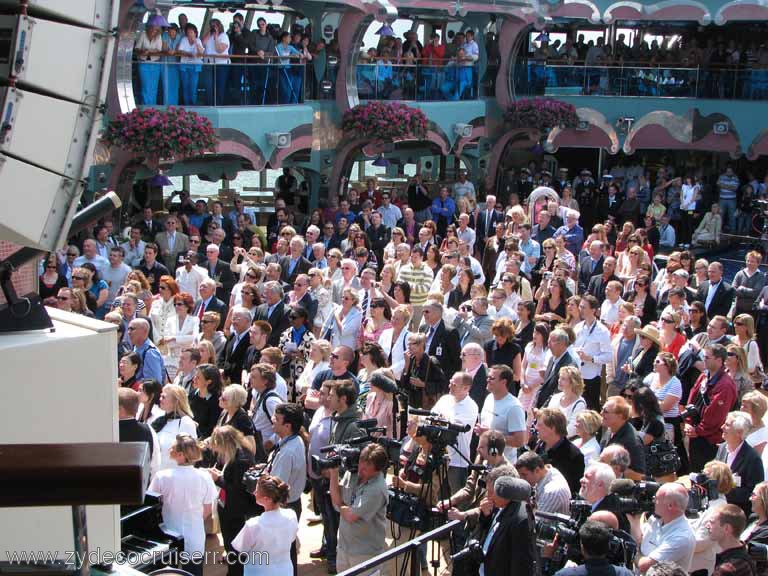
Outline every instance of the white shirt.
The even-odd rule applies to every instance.
[[[244,526],[232,542],[233,548],[240,552],[247,552],[268,553],[268,562],[266,556],[248,555],[244,570],[245,576],[281,576],[292,573],[292,565],[290,555],[291,546],[297,537],[298,529],[298,522],[295,512],[291,509],[281,508],[263,513],[259,516],[247,520]]]
[[[203,48],[202,44],[199,38],[195,39],[194,44],[190,43],[186,36],[184,36],[179,43],[178,50],[184,52],[198,54]],[[198,64],[202,62],[202,57],[192,56],[185,56],[180,56],[180,62],[189,64],[194,63]]]
[[[468,245],[470,254],[474,251],[474,245],[476,237],[475,231],[469,227],[463,230],[462,231],[460,227],[456,227],[456,234],[459,239],[465,241]]]
[[[570,404],[564,407],[561,403],[563,396],[563,392],[558,392],[551,397],[547,407],[556,409],[560,411],[566,416],[567,422],[567,435],[569,438],[577,435],[576,424],[576,416],[587,409],[586,401],[580,396]]]
[[[210,475],[206,470],[195,468],[189,465],[159,471],[151,483],[148,490],[161,496],[163,507],[162,511],[164,523],[173,531],[181,534],[184,539],[184,551],[189,552],[205,552],[205,535],[203,509],[204,505],[213,504],[216,500],[218,491]]]
[[[389,328],[383,331],[379,338],[379,344],[382,348],[386,356],[389,356],[391,351],[391,369],[396,379],[400,378],[404,369],[405,359],[405,352],[407,348],[407,337],[410,333],[407,329],[403,329],[394,343],[392,340],[395,329]]]
[[[175,444],[177,434],[188,434],[196,439],[197,437],[197,427],[193,419],[186,415],[180,418],[168,420],[164,427],[157,433],[158,442],[160,447],[160,462],[159,469],[162,470],[170,468],[177,468],[177,463],[170,456],[170,448]]]
[[[642,528],[643,538],[641,546],[641,554],[659,562],[665,561],[677,563],[686,573],[690,572],[690,567],[695,549],[695,536],[685,516],[682,515],[670,523],[663,525],[660,519],[656,517],[651,517]]]
[[[580,447],[580,450],[584,456],[585,466],[589,466],[591,463],[599,461],[601,449],[599,442],[594,437]]]
[[[447,447],[450,458],[449,466],[454,467],[466,468],[470,462],[470,445],[472,434],[472,428],[477,420],[479,409],[474,400],[468,395],[462,400],[457,402],[455,397],[450,394],[444,394],[433,407],[432,411],[441,415],[452,423],[460,425],[470,425],[470,431],[459,433],[457,443],[459,451],[465,457],[461,456],[453,446]]]
[[[477,198],[476,197],[476,192],[473,183],[468,180],[462,183],[458,181],[454,183],[453,188],[454,195],[456,200],[460,198],[465,196],[469,196],[473,199]]]
[[[612,303],[607,298],[602,304],[600,310],[600,320],[607,325],[612,325],[618,321],[618,312],[619,308],[624,302],[623,298],[618,298],[616,302]]]
[[[480,416],[480,422],[482,426],[501,431],[506,436],[516,432],[525,430],[526,424],[525,412],[519,400],[511,394],[507,394],[502,400],[496,401],[493,394],[488,394],[483,404]],[[505,456],[510,463],[515,464],[517,456],[517,449],[506,445],[505,452]]]
[[[600,377],[602,366],[609,363],[612,359],[613,350],[611,344],[611,337],[609,329],[601,322],[596,319],[588,327],[585,321],[580,322],[575,326],[576,339],[573,346],[575,350],[582,350],[591,357],[591,361],[581,361],[580,370],[584,379],[592,379]],[[578,355],[574,354],[575,359],[579,359]]]
[[[706,569],[710,575],[715,567],[716,556],[721,550],[717,543],[709,539],[709,531],[707,524],[721,507],[727,504],[725,497],[721,495],[715,500],[710,501],[708,508],[697,518],[689,519],[689,523],[693,531],[697,542],[709,544],[703,550],[695,552],[691,564],[690,571],[694,572],[702,569]]]
[[[207,279],[209,277],[208,272],[206,269],[198,265],[193,265],[189,272],[184,265],[176,270],[176,280],[180,292],[185,292],[191,295],[196,299],[199,292],[199,287],[203,280]]]
[[[227,54],[230,43],[226,33],[222,33],[217,36],[210,34],[207,38],[204,44],[205,51],[205,55]],[[206,62],[211,62],[217,64],[229,64],[230,62],[229,58],[205,58]],[[226,49],[222,52],[217,52],[215,45],[216,42],[226,45]]]

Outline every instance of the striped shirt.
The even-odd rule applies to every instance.
[[[568,482],[560,471],[554,467],[548,464],[548,470],[545,476],[537,483],[535,488],[537,503],[537,510],[552,513],[556,513],[570,515],[570,509],[571,491]]]
[[[417,305],[423,305],[426,301],[429,289],[432,283],[434,274],[432,270],[424,263],[417,269],[413,267],[412,263],[409,262],[402,266],[399,272],[398,280],[406,282],[410,285],[411,289],[410,299],[412,304]]]

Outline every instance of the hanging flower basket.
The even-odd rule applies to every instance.
[[[511,128],[532,129],[544,133],[555,127],[568,128],[576,128],[579,121],[574,105],[550,98],[519,99],[512,103],[505,115],[505,119]]]
[[[427,131],[427,118],[423,111],[398,102],[388,102],[372,101],[347,110],[343,115],[342,128],[346,136],[353,138],[367,138],[375,140],[390,141],[412,138],[423,138]]]
[[[135,109],[129,113],[118,115],[108,126],[104,132],[103,139],[108,145],[118,147],[132,152],[136,155],[145,158],[148,164],[155,165],[162,160],[199,156],[206,152],[214,152],[219,139],[209,119],[182,108],[170,107],[165,110],[149,109]]]

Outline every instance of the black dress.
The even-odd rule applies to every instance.
[[[68,287],[66,278],[59,274],[58,274],[55,282],[48,286],[44,281],[44,276],[39,276],[39,295],[43,301],[48,298],[57,296],[59,289]]]
[[[198,390],[193,390],[189,395],[189,402],[193,415],[195,421],[198,425],[197,431],[199,440],[202,440],[210,436],[219,418],[221,411],[219,404],[219,395],[210,393],[204,398],[199,395]]]
[[[461,304],[467,301],[471,298],[471,287],[466,293],[462,291],[461,287],[458,286],[452,290],[449,295],[447,306],[453,309],[458,310]]]
[[[520,349],[524,351],[529,343],[533,341],[534,327],[535,323],[531,321],[522,329],[517,331],[515,339],[519,345]]]

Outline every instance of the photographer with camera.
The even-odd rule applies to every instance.
[[[306,454],[304,441],[300,434],[304,419],[303,409],[299,404],[291,403],[282,403],[276,407],[273,419],[273,428],[279,439],[271,456],[267,468],[268,473],[286,483],[290,488],[286,506],[294,511],[299,521],[301,517],[301,496],[305,487],[307,475],[306,468]],[[297,562],[296,547],[295,542],[291,549],[291,558],[294,568],[294,576],[297,572]]]
[[[377,444],[370,444],[363,448],[360,454],[357,475],[347,471],[340,481],[338,468],[331,468],[330,473],[330,489],[331,499],[340,516],[336,565],[340,571],[349,569],[387,550],[386,539],[386,511],[388,495],[385,473],[389,463],[386,450]],[[388,576],[389,572],[386,565],[380,565],[372,572],[378,572],[383,576]]]
[[[710,344],[704,348],[704,362],[706,370],[699,376],[690,393],[686,410],[681,415],[686,421],[684,432],[689,439],[690,466],[692,471],[700,472],[705,464],[716,457],[718,450],[718,445],[722,440],[722,428],[728,413],[735,404],[738,396],[737,388],[734,382],[726,372],[724,364],[727,357],[726,347],[719,344]]]
[[[528,482],[533,488],[536,499],[536,510],[545,512],[568,515],[570,511],[571,490],[567,481],[557,468],[545,463],[541,456],[532,451],[528,451],[519,456],[515,465],[520,477]]]
[[[472,435],[471,428],[477,420],[479,410],[477,404],[469,395],[473,381],[472,376],[465,372],[457,372],[451,378],[449,384],[449,393],[441,397],[432,409],[434,413],[438,414],[453,424],[470,426],[466,432],[459,433],[456,445],[448,445],[448,452],[450,459],[448,470],[448,481],[452,492],[458,491],[466,482],[468,475],[468,466],[470,462],[470,443]]]
[[[584,561],[582,565],[573,567],[567,567],[556,572],[556,576],[631,576],[633,572],[622,566],[611,565],[607,559],[611,537],[611,532],[608,526],[599,521],[587,520],[579,529],[579,538],[580,548]]]
[[[480,540],[483,556],[479,571],[480,576],[531,576],[537,573],[538,557],[535,541],[533,514],[530,508],[531,486],[524,480],[506,475],[495,479],[494,483],[488,485],[488,499],[494,508],[491,515],[481,520],[484,530],[484,537]]]
[[[618,495],[611,492],[611,487],[617,479],[613,469],[607,464],[598,462],[591,465],[587,468],[580,482],[579,496],[590,504],[592,512],[607,511],[612,512],[618,521],[618,528],[629,533],[631,529],[626,514],[622,512]]]
[[[749,433],[752,425],[751,416],[744,412],[736,411],[728,414],[722,428],[723,442],[718,449],[716,460],[727,463],[730,468],[734,478],[735,487],[728,493],[727,498],[728,503],[737,505],[744,511],[745,515],[749,515],[751,510],[750,497],[756,485],[764,480],[764,471],[761,458],[755,450],[745,439]]]
[[[718,498],[708,501],[707,509],[696,518],[689,519],[689,523],[694,531],[696,542],[695,551],[690,570],[692,576],[707,576],[712,573],[715,566],[716,547],[712,545],[710,538],[709,523],[721,508],[727,504],[725,496],[734,488],[733,476],[727,464],[717,461],[711,461],[705,465],[703,474],[708,478],[717,481]]]
[[[745,544],[739,539],[746,526],[746,517],[744,513],[738,506],[727,504],[718,510],[714,517],[708,523],[710,539],[717,544],[722,551],[717,554],[713,576],[756,576],[757,572],[754,562],[749,553]]]
[[[662,561],[670,561],[676,563],[688,573],[695,548],[695,536],[685,516],[689,498],[689,493],[683,485],[678,483],[669,483],[660,487],[655,495],[654,514],[641,528],[639,522],[640,516],[631,516],[632,535],[640,546],[640,553],[635,562],[641,573],[645,573],[653,565]]]
[[[486,486],[487,478],[492,470],[503,465],[510,465],[504,454],[505,444],[504,434],[496,430],[490,430],[483,433],[480,437],[477,449],[477,456],[471,472],[464,486],[448,498],[437,503],[438,510],[447,511],[449,520],[457,520],[466,521],[469,529],[473,529],[480,517],[480,510],[479,505],[486,495]]]

